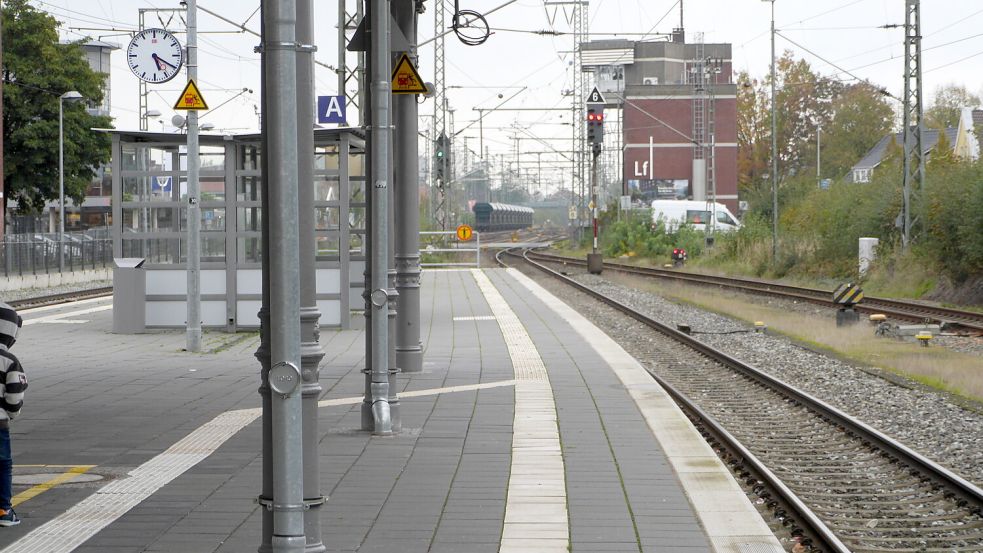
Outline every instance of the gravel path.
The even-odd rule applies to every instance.
[[[729,334],[700,334],[698,338],[857,417],[961,475],[979,486],[983,486],[983,415],[960,407],[943,394],[921,389],[901,386],[841,361],[803,348],[783,337],[751,332]],[[674,303],[656,295],[610,283],[600,276],[581,274],[573,278],[655,318],[671,324],[685,323],[697,331],[724,332],[752,329],[746,323],[685,305]],[[530,270],[529,274],[594,320],[600,312],[590,308],[591,298],[571,292],[569,288],[545,277],[537,271]],[[621,316],[595,321],[631,353],[636,340],[627,329],[632,325]]]

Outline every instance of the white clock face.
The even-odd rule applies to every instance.
[[[127,61],[130,68],[137,77],[145,81],[153,83],[160,83],[168,81],[177,75],[183,64],[183,50],[177,39],[170,33],[162,29],[146,29],[138,34],[131,40],[127,49]]]

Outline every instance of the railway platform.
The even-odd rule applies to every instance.
[[[777,553],[784,550],[731,476],[690,423],[633,358],[577,312],[516,270],[464,270],[424,272],[421,305],[424,372],[399,377],[402,430],[394,437],[375,437],[360,430],[364,347],[362,330],[322,331],[321,399],[319,412],[321,492],[328,497],[320,516],[322,542],[328,552],[608,552],[619,551]],[[0,552],[255,552],[260,540],[261,427],[256,334],[207,333],[202,354],[185,353],[183,331],[161,331],[136,335],[112,335],[111,299],[96,299],[61,307],[24,311],[25,327],[13,351],[21,358],[30,380],[24,413],[13,425],[16,509],[24,523],[0,530]]]

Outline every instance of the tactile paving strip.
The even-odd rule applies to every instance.
[[[517,316],[486,275],[480,269],[473,269],[472,274],[499,324],[509,351],[515,376],[515,412],[513,426],[512,461],[506,506],[505,519],[500,553],[514,553],[535,551],[541,553],[567,553],[569,549],[569,532],[564,467],[554,399],[545,366],[534,343]]]

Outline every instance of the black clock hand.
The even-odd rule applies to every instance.
[[[160,58],[156,58],[158,62],[162,63],[169,66],[173,69],[175,69],[178,67],[170,63],[165,60]]]

